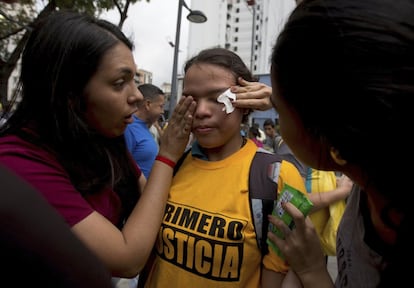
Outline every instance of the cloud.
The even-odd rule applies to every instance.
[[[135,60],[139,68],[149,71],[153,73],[153,84],[160,86],[164,83],[171,83],[173,60],[174,49],[168,42],[174,43],[175,39],[176,22],[178,9],[178,0],[174,1],[168,0],[152,0],[148,3],[142,0],[130,6],[128,12],[128,16],[123,27],[123,32],[133,40],[135,47],[134,54]],[[180,51],[178,61],[178,70],[180,74],[187,56],[188,30],[188,22],[186,18],[187,10],[183,7],[182,14],[180,41]],[[114,23],[118,24],[119,20],[119,12],[112,10],[103,14],[101,17]],[[191,1],[185,1],[189,6]]]

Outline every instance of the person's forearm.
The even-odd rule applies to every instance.
[[[348,193],[344,188],[340,187],[330,191],[325,192],[313,193],[308,194],[308,196],[309,200],[313,203],[313,207],[311,211],[311,213],[319,210],[320,209],[327,207],[333,203],[337,202],[337,201],[345,199],[347,197]]]
[[[148,180],[140,199],[127,221],[123,229],[123,232],[127,245],[133,245],[130,250],[139,261],[138,265],[140,270],[142,269],[146,261],[149,256],[160,228],[161,221],[164,214],[165,206],[171,184],[173,169],[165,163],[156,160],[152,169],[151,176]]]

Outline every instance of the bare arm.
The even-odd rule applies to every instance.
[[[308,194],[308,197],[314,205],[311,213],[328,206],[331,204],[340,200],[346,199],[349,195],[352,189],[353,184],[352,180],[345,175],[340,176],[337,181],[337,186],[334,190],[328,191],[321,193],[312,193]]]
[[[142,195],[121,231],[98,212],[94,212],[83,220],[71,228],[98,256],[112,272],[113,276],[126,277],[135,277],[142,269],[149,256],[159,230],[172,178],[173,169],[161,161],[155,161],[150,177],[146,183],[143,174],[139,180],[141,186],[145,185]],[[176,162],[182,154],[187,144],[192,122],[192,117],[196,104],[191,97],[182,97],[177,105],[166,129],[163,134],[160,146],[159,154],[171,160]]]

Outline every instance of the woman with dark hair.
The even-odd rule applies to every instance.
[[[414,2],[410,0],[307,0],[300,3],[290,16],[274,47],[272,58],[272,84],[274,92],[271,99],[279,114],[280,131],[284,139],[297,157],[307,165],[316,169],[338,171],[348,176],[355,184],[349,198],[337,235],[338,276],[335,283],[336,287],[384,287],[405,286],[412,282],[411,268],[403,259],[411,260],[413,255],[413,221],[412,202],[408,199],[412,185],[408,180],[412,173],[405,166],[408,156],[404,154],[391,154],[394,144],[401,152],[413,150],[405,134],[412,129],[411,115],[407,110],[414,95]],[[297,209],[287,202],[284,207],[293,216],[296,229],[290,230],[280,221],[272,217],[271,221],[286,233],[283,240],[270,233],[269,237],[280,248],[305,287],[333,287],[332,282],[327,271],[324,257],[316,234],[309,219],[305,219]],[[398,169],[398,180],[394,176],[393,168]]]
[[[67,11],[56,11],[33,27],[22,57],[21,76],[21,101],[13,114],[0,129],[0,162],[31,185],[62,215],[73,231],[103,262],[115,277],[134,277],[140,272],[149,255],[159,229],[172,177],[174,164],[182,154],[188,141],[195,104],[191,97],[182,97],[175,110],[163,137],[158,156],[152,172],[153,178],[147,182],[126,148],[123,132],[137,110],[136,103],[143,98],[137,89],[134,79],[136,68],[132,53],[132,45],[116,25],[86,15]]]

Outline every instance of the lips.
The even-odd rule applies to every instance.
[[[132,123],[134,119],[133,120],[133,116],[136,111],[134,111],[134,112],[125,117],[125,121],[127,124],[131,124]]]
[[[213,129],[212,127],[208,126],[197,126],[195,127],[194,127],[193,131],[196,133],[202,134],[204,133],[208,133],[212,131]]]
[[[129,124],[133,123],[133,119],[134,120],[131,114],[130,116],[125,118],[125,123]]]

